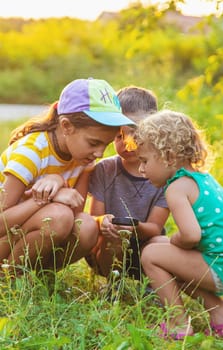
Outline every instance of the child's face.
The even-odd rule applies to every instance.
[[[143,144],[138,146],[137,154],[140,161],[139,171],[142,175],[144,177],[150,180],[152,184],[156,187],[163,187],[166,183],[167,179],[169,179],[172,175],[171,176],[172,171],[166,166],[163,160],[159,157],[157,153],[153,148],[148,146],[148,145]]]
[[[75,128],[71,134],[65,137],[67,149],[72,156],[72,158],[82,165],[86,165],[89,164],[96,159],[102,157],[105,149],[107,145],[113,141],[117,133],[118,129],[117,127],[110,127],[104,126],[98,127],[92,127],[77,129]]]
[[[127,126],[122,126],[124,127],[121,127],[120,131],[116,136],[114,142],[115,147],[116,151],[121,157],[127,161],[132,162],[134,162],[138,160],[136,153],[137,152],[133,150],[129,151],[127,148],[127,146],[126,142],[128,137],[133,137],[134,131],[135,133],[135,128]]]

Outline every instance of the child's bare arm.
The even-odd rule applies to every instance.
[[[23,195],[25,190],[25,186],[22,181],[17,178],[11,174],[7,174],[6,179],[0,192],[1,211],[0,222],[0,237],[4,236],[8,229],[16,225],[21,225],[43,206],[44,204],[39,205],[38,203],[31,198],[25,201],[20,201]]]
[[[53,202],[59,202],[69,206],[72,208],[76,208],[82,205],[84,201],[84,199],[82,196],[76,189],[72,188],[61,188],[56,194],[53,199]]]
[[[54,197],[60,188],[64,187],[66,185],[62,176],[58,174],[49,174],[40,179],[33,185],[31,190],[32,192],[33,199],[39,203],[46,203],[51,201]]]
[[[89,208],[90,206],[90,214],[94,216],[101,216],[105,214],[105,207],[104,202],[98,200],[93,196],[91,196],[90,199]]]
[[[137,227],[136,228],[137,235],[140,240],[145,240],[145,241],[150,239],[153,237],[160,236],[162,233],[162,231],[167,220],[169,215],[169,209],[164,207],[154,206],[150,212],[145,223],[140,221]]]
[[[179,231],[171,237],[170,242],[175,245],[184,249],[191,249],[195,247],[200,240],[201,236],[201,229],[196,217],[192,208],[192,204],[190,203],[188,191],[182,186],[178,186],[177,189],[175,185],[171,187],[169,187],[166,193],[166,196],[169,207],[177,226]]]
[[[80,193],[84,200],[83,201],[80,206],[79,205],[76,209],[76,212],[82,212],[84,209],[85,204],[88,192],[88,185],[90,172],[88,171],[84,171],[79,177],[76,184],[75,185],[75,189]]]

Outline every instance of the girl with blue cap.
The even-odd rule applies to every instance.
[[[28,261],[31,268],[41,268],[48,267],[51,262],[51,258],[58,247],[62,247],[63,257],[67,246],[75,246],[73,261],[78,260],[91,250],[97,240],[97,227],[94,219],[83,210],[88,189],[88,177],[96,159],[102,157],[106,146],[113,140],[121,125],[130,125],[135,123],[122,114],[118,98],[113,89],[105,80],[91,79],[75,79],[63,89],[58,102],[52,104],[46,114],[27,121],[12,132],[8,147],[2,154],[0,158],[0,177],[2,214],[0,220],[0,260],[1,266],[7,267],[16,274],[20,273],[19,266],[23,265],[23,261]],[[70,260],[70,251],[66,258]],[[57,263],[62,264],[63,260]],[[81,221],[81,225],[77,224]]]

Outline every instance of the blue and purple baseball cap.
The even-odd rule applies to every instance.
[[[78,79],[71,82],[62,90],[57,106],[57,111],[59,115],[79,112],[83,112],[91,118],[104,125],[112,126],[135,125],[133,121],[126,117],[122,112],[118,97],[112,87],[104,80],[90,78],[88,79]]]

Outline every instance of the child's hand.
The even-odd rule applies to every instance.
[[[61,188],[56,194],[53,199],[53,202],[59,202],[69,206],[72,208],[78,207],[79,206],[83,204],[84,200],[84,199],[81,195],[76,189],[72,188]]]
[[[44,203],[50,202],[54,197],[60,188],[61,188],[65,185],[64,180],[62,176],[58,174],[49,174],[38,180],[32,187],[31,192],[32,190],[32,195],[34,200],[41,204]]]
[[[100,217],[100,229],[102,234],[106,236],[109,236],[114,234],[117,232],[113,232],[113,225],[111,221],[112,221],[113,215],[109,214],[107,214]]]
[[[102,235],[106,236],[106,237],[120,238],[119,230],[127,230],[132,232],[133,231],[133,227],[120,225],[112,224],[112,219],[114,216],[110,214],[105,214],[107,215],[104,215],[100,223],[100,228]]]

